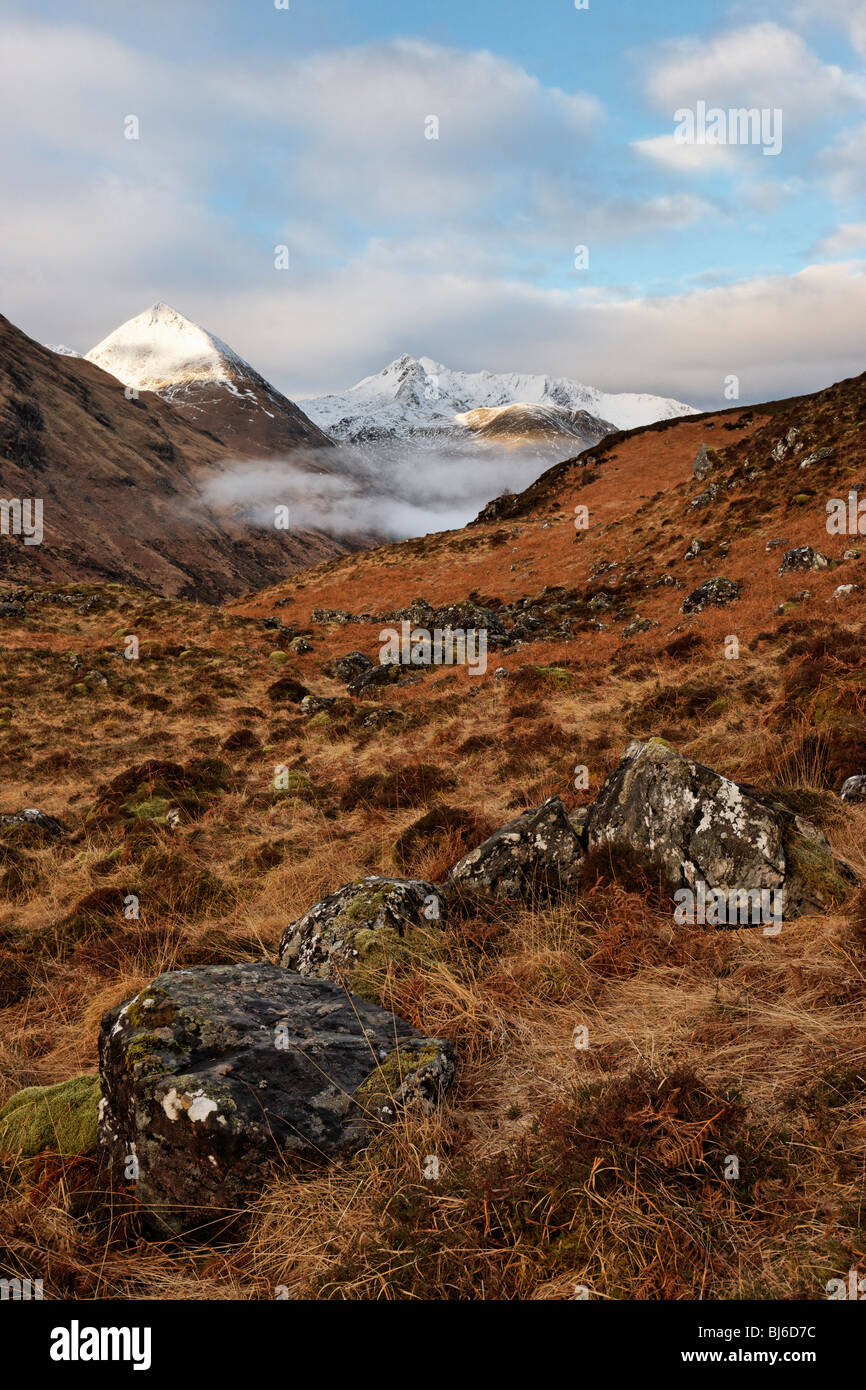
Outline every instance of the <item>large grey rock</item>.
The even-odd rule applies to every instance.
[[[286,928],[280,941],[279,956],[281,965],[305,975],[327,978],[348,978],[354,965],[372,949],[386,944],[389,937],[406,935],[412,928],[444,925],[444,901],[434,885],[422,880],[370,876],[345,885],[315,904]]]
[[[449,1085],[455,1070],[453,1048],[442,1040],[426,1038],[401,1019],[327,981],[305,978],[266,962],[181,970],[160,976],[133,998],[104,1015],[99,1042],[101,1093],[99,1141],[122,1167],[134,1156],[138,1166],[137,1195],[144,1208],[149,1229],[161,1233],[236,1221],[262,1184],[274,1162],[325,1161],[363,1146],[375,1128],[406,1104],[433,1105]]]
[[[658,874],[669,891],[695,887],[701,881],[709,888],[730,891],[782,890],[784,916],[790,917],[824,908],[844,895],[852,878],[850,869],[832,856],[827,840],[817,827],[760,790],[740,785],[687,758],[658,738],[646,743],[631,741],[618,768],[608,777],[587,815],[585,835],[589,850],[607,849]]]
[[[458,889],[490,893],[499,898],[531,897],[537,891],[554,890],[576,884],[579,878],[583,857],[581,840],[571,823],[559,797],[551,796],[537,809],[526,812],[503,826],[487,840],[463,857],[450,871],[447,882]]]
[[[866,774],[857,774],[847,778],[843,784],[840,794],[841,800],[848,802],[861,802],[866,801]]]

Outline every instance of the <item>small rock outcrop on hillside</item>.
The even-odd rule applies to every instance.
[[[64,834],[64,826],[59,820],[36,808],[30,808],[17,812],[13,812],[0,814],[0,827],[19,828],[22,834],[27,831],[33,839],[51,839],[58,838]]]
[[[715,577],[705,582],[686,596],[682,605],[683,614],[700,613],[707,607],[714,606],[723,606],[739,599],[742,585],[738,582],[724,577]]]
[[[370,876],[343,886],[317,903],[287,927],[281,939],[279,951],[280,964],[301,974],[324,978],[343,977],[371,950],[418,927],[443,926],[444,903],[435,886],[422,880]]]
[[[693,473],[695,478],[702,482],[711,473],[716,465],[716,458],[715,453],[702,443],[693,462]]]
[[[427,1038],[398,1017],[326,981],[311,979],[266,963],[192,968],[165,974],[103,1017],[99,1043],[103,1100],[98,1136],[121,1168],[136,1160],[138,1197],[147,1214],[148,1228],[158,1233],[216,1226],[235,1220],[262,1185],[273,1162],[280,1160],[320,1162],[361,1148],[378,1125],[407,1104],[433,1105],[450,1083],[455,1069],[453,1049],[446,1041]]]
[[[537,891],[554,890],[576,884],[579,878],[583,857],[582,845],[559,797],[552,796],[536,809],[525,813],[504,825],[487,840],[462,858],[449,873],[449,884],[459,890],[482,891],[500,898],[530,897]]]
[[[590,850],[606,849],[659,874],[669,892],[703,883],[709,888],[731,891],[782,890],[785,917],[825,908],[844,895],[851,876],[847,866],[834,859],[823,832],[767,794],[738,784],[679,753],[660,739],[630,742],[619,766],[606,780],[587,817],[585,834]]]
[[[816,571],[828,568],[829,562],[828,557],[820,552],[816,552],[810,545],[804,545],[788,550],[784,555],[778,571],[779,575],[799,571]]]

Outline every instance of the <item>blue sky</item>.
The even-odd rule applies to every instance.
[[[33,336],[85,349],[155,299],[164,299],[222,337],[295,397],[344,387],[407,350],[468,370],[527,370],[574,377],[607,389],[654,390],[707,406],[723,403],[723,381],[736,373],[744,400],[792,394],[865,369],[866,0],[741,4],[591,0],[586,11],[569,1],[447,0],[292,0],[288,12],[262,0],[157,0],[127,7],[103,0],[6,2],[0,22],[0,114],[3,120],[0,309]],[[749,145],[683,146],[674,142],[674,112],[701,102],[782,110],[783,141],[777,157]],[[140,119],[140,139],[124,140],[122,121],[131,113]],[[289,247],[290,269],[274,268],[276,245]],[[589,268],[574,266],[575,246],[589,246]],[[439,118],[438,140],[424,139],[427,116]]]

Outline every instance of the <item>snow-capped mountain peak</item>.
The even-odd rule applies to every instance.
[[[159,301],[118,327],[86,354],[86,359],[118,379],[124,386],[156,393],[222,439],[242,449],[245,455],[287,453],[301,447],[320,450],[331,443],[297,406],[276,389],[228,345],[163,301]]]
[[[53,352],[57,355],[75,358],[80,358],[82,355],[78,351],[63,344],[43,344],[47,349]]]
[[[336,437],[351,441],[385,435],[404,436],[454,428],[457,417],[477,410],[516,405],[552,406],[587,413],[622,430],[697,412],[680,401],[651,394],[609,393],[566,379],[523,373],[461,372],[426,357],[414,358],[405,353],[374,375],[366,377],[349,390],[304,401],[304,408],[315,422]]]
[[[86,358],[118,378],[126,385],[142,390],[160,391],[168,387],[197,382],[248,379],[257,375],[251,367],[220,339],[200,327],[166,303],[158,301],[143,312],[122,324],[86,354]]]

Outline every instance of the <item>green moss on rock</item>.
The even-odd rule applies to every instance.
[[[0,1148],[29,1157],[47,1149],[66,1155],[81,1154],[94,1148],[97,1141],[98,1106],[102,1094],[98,1075],[85,1074],[52,1086],[26,1088],[10,1099],[0,1112]]]

